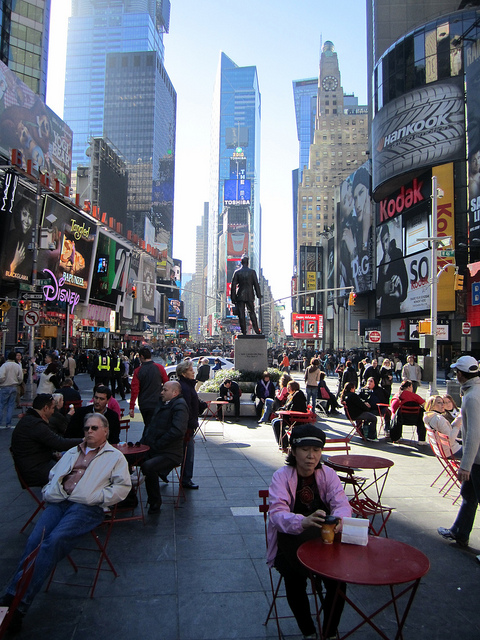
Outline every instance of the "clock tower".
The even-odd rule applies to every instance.
[[[326,41],[323,47],[320,62],[320,68],[318,94],[317,116],[326,116],[343,114],[343,90],[341,86],[340,74],[337,55],[332,41]]]

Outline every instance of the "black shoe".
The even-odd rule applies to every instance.
[[[468,547],[468,540],[459,540],[456,534],[449,529],[440,526],[437,530],[438,534],[447,540],[454,541],[461,547]]]
[[[161,509],[161,502],[153,502],[155,503],[151,503],[148,510],[148,514],[155,514],[160,513]]]
[[[163,482],[167,484],[169,483],[168,477],[165,475],[160,475],[159,473],[159,477],[162,481]]]
[[[192,481],[188,481],[190,482],[182,483],[182,486],[184,489],[197,490],[199,489],[199,485],[192,482]]]

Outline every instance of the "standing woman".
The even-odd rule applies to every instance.
[[[204,358],[199,361],[200,367],[199,365],[197,369],[196,380],[196,384],[195,388],[197,392],[203,383],[209,380],[210,374],[210,366],[208,358]]]
[[[312,424],[297,425],[292,429],[289,454],[285,466],[274,473],[269,490],[269,508],[267,565],[277,569],[284,579],[288,603],[304,637],[316,638],[315,625],[312,618],[306,589],[308,573],[297,557],[297,550],[305,541],[320,537],[322,523],[327,515],[337,517],[336,533],[341,530],[343,517],[351,517],[351,508],[340,481],[334,470],[321,464],[322,451],[326,439],[323,431]],[[323,638],[337,638],[337,631],[344,605],[343,597],[335,599],[337,587],[345,594],[346,584],[315,576],[316,591],[321,592],[323,582],[326,592],[324,601]]]
[[[194,460],[194,436],[195,432],[198,427],[198,418],[200,411],[199,399],[195,387],[195,376],[192,364],[190,360],[185,360],[177,365],[176,370],[177,377],[182,389],[182,395],[188,407],[188,420],[187,431],[184,438],[184,457],[184,462],[182,472],[182,484],[183,488],[196,490],[200,487],[192,481],[193,474]]]
[[[392,365],[391,361],[387,358],[385,358],[382,363],[380,370],[380,385],[384,390],[389,402],[390,399],[393,380],[393,376]]]
[[[318,385],[320,378],[321,371],[319,365],[319,360],[316,358],[312,358],[310,362],[310,366],[307,367],[305,371],[306,395],[307,405],[311,404],[313,413],[315,412],[318,393]]]

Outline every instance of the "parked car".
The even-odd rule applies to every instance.
[[[216,357],[220,360],[222,364],[222,370],[234,369],[234,364],[223,357],[210,355],[212,356],[206,356],[192,358],[191,361],[193,365],[194,371],[196,372],[199,360],[203,359],[205,357],[208,359],[211,368],[210,371],[210,378],[214,378],[214,373],[212,370],[215,363]],[[176,365],[170,365],[166,367],[166,372],[170,380],[177,380],[176,371]]]

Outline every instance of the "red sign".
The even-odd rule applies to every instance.
[[[300,314],[292,313],[291,323],[292,329],[292,337],[298,339],[306,339],[323,338],[323,315],[317,314]]]
[[[375,343],[379,343],[381,340],[381,332],[376,330],[373,330],[369,332],[369,342]]]
[[[471,324],[468,322],[463,322],[462,325],[462,334],[465,335],[470,335],[471,333]]]

